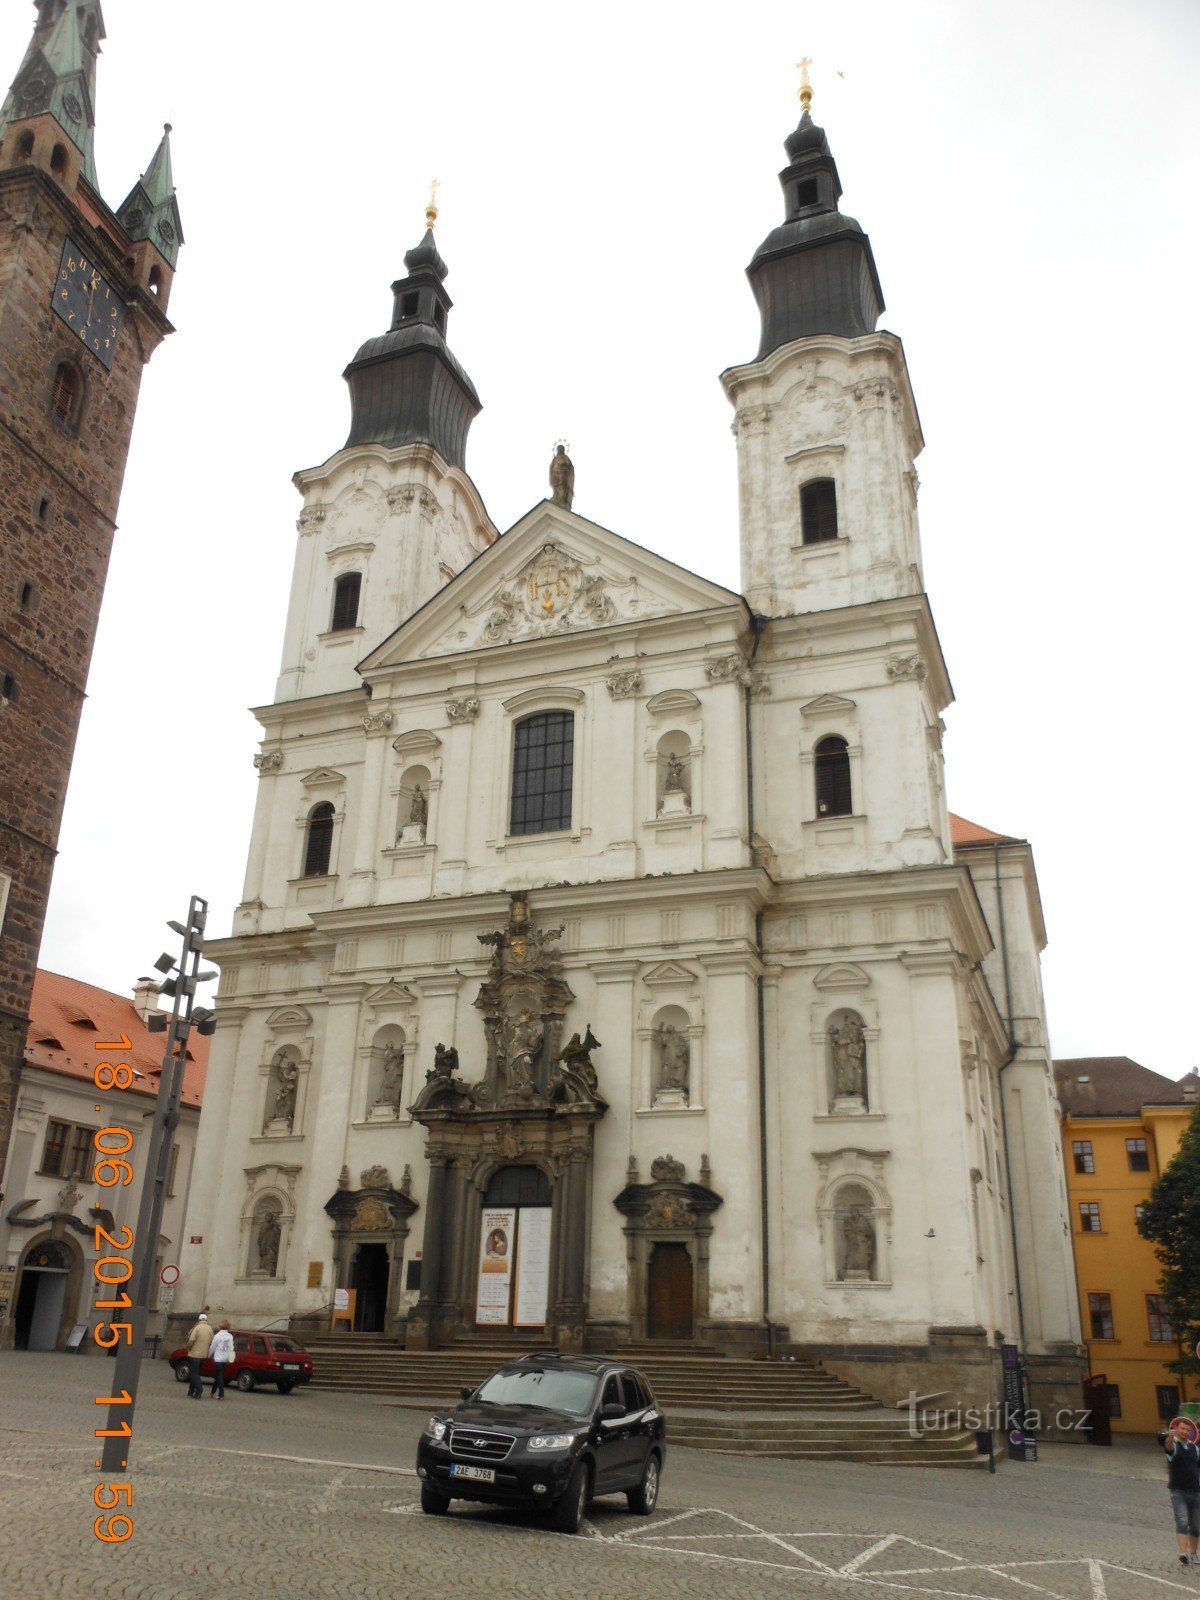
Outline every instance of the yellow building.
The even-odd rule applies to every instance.
[[[1194,1070],[1176,1083],[1125,1057],[1064,1059],[1055,1063],[1055,1078],[1063,1115],[1063,1147],[1084,1339],[1088,1348],[1090,1373],[1107,1377],[1113,1432],[1154,1433],[1177,1413],[1182,1400],[1200,1398],[1200,1385],[1170,1372],[1165,1364],[1178,1359],[1180,1350],[1159,1295],[1159,1266],[1153,1245],[1138,1234],[1137,1215],[1158,1176],[1174,1155],[1200,1094],[1200,1079]]]

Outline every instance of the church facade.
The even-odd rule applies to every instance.
[[[837,167],[806,106],[781,175],[786,214],[748,269],[764,327],[756,358],[721,377],[734,413],[741,510],[742,594],[727,591],[576,513],[570,459],[556,454],[548,497],[499,538],[464,462],[478,395],[447,345],[446,269],[429,228],[394,288],[393,322],[347,368],[353,419],[345,447],[295,480],[303,500],[278,694],[261,719],[260,782],[244,892],[230,937],[208,947],[223,973],[178,1303],[301,1330],[327,1329],[332,1310],[418,1349],[478,1338],[546,1339],[567,1350],[662,1342],[772,1355],[803,1347],[890,1397],[913,1385],[985,1400],[995,1389],[1001,1342],[1018,1343],[1044,1393],[1074,1396],[1079,1344],[1054,1095],[1037,963],[1044,937],[1028,846],[976,828],[973,853],[956,854],[942,768],[942,716],[953,695],[922,580],[914,462],[923,444],[900,339],[875,327],[884,305],[868,238],[840,209]],[[1020,1101],[1019,1136],[1006,1135],[1006,1108]]]

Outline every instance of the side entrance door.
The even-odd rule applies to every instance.
[[[648,1265],[647,1304],[647,1338],[689,1342],[693,1337],[693,1266],[685,1243],[659,1242],[654,1244]]]

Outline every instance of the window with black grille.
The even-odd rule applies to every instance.
[[[1095,1171],[1093,1146],[1091,1141],[1074,1141],[1072,1145],[1074,1169],[1077,1174],[1092,1175]]]
[[[1100,1204],[1091,1202],[1080,1202],[1079,1207],[1081,1232],[1102,1232]]]
[[[303,873],[305,877],[323,876],[329,874],[334,822],[334,806],[327,801],[313,807],[310,813],[307,827]]]
[[[361,584],[361,573],[347,573],[338,577],[335,584],[331,631],[342,631],[354,628],[357,624]]]
[[[1164,1297],[1157,1294],[1146,1294],[1146,1300],[1149,1335],[1151,1342],[1171,1342],[1175,1338]]]
[[[1146,1140],[1142,1139],[1127,1139],[1125,1143],[1127,1152],[1129,1171],[1150,1171],[1150,1163]]]
[[[510,834],[529,834],[570,828],[572,818],[573,738],[573,713],[554,711],[529,717],[516,725],[515,736],[510,825]]]
[[[805,484],[801,490],[801,513],[802,543],[806,545],[838,539],[838,523],[835,481],[828,479],[821,479]]]
[[[830,735],[820,740],[816,745],[814,754],[816,801],[817,818],[852,814],[851,772],[848,743],[843,737]]]

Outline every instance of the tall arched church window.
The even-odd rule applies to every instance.
[[[836,487],[833,479],[819,479],[805,484],[801,490],[801,511],[802,543],[806,545],[838,539],[838,524]]]
[[[309,815],[306,833],[303,872],[304,877],[326,876],[329,872],[333,837],[334,807],[330,802],[322,802],[313,807]]]
[[[361,573],[344,573],[337,578],[335,585],[331,631],[342,631],[354,628],[357,624],[361,585]]]
[[[847,741],[839,736],[832,735],[822,738],[816,745],[814,754],[816,815],[820,817],[853,814],[849,751]]]
[[[574,717],[571,712],[553,711],[528,717],[516,725],[510,817],[510,834],[527,834],[566,829],[571,826],[572,804]]]

